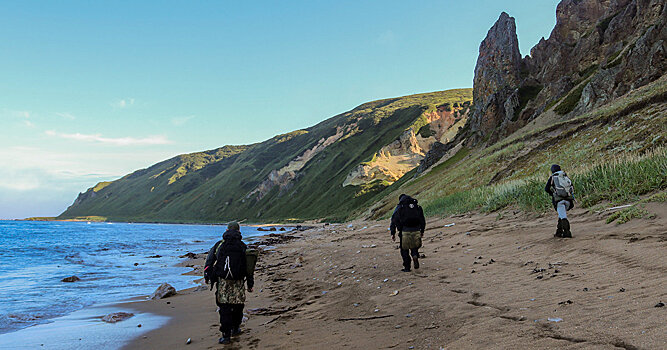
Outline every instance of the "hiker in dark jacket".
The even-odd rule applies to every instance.
[[[549,178],[545,186],[545,191],[551,195],[554,208],[558,214],[558,221],[557,230],[553,237],[572,238],[570,224],[567,217],[567,211],[574,207],[574,199],[572,195],[570,198],[562,197],[556,194],[554,183],[554,176],[557,176],[562,173],[563,175],[567,176],[561,169],[559,165],[555,164],[551,166],[551,172],[552,174]]]
[[[418,201],[404,194],[399,195],[399,203],[392,214],[390,226],[392,241],[396,240],[396,231],[398,230],[400,249],[404,268],[400,271],[409,272],[411,267],[411,262],[414,262],[414,269],[419,269],[419,249],[425,228],[425,219],[422,208],[418,205]],[[416,232],[419,232],[419,237],[416,236]],[[406,236],[404,245],[404,232]]]
[[[204,274],[206,283],[216,284],[216,303],[219,308],[221,338],[219,340],[219,344],[229,344],[232,336],[239,335],[241,331],[240,327],[243,316],[244,303],[246,298],[244,285],[246,281],[248,293],[253,291],[254,279],[252,275],[247,273],[245,252],[247,247],[242,241],[239,224],[231,221],[223,235],[223,240],[217,242],[210,250],[206,260]],[[220,276],[220,271],[225,269],[225,264],[230,262],[242,264],[237,268],[239,276],[228,276]],[[231,258],[224,261],[217,260],[226,254]],[[231,268],[225,271],[235,270]]]

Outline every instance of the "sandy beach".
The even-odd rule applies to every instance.
[[[294,233],[298,237],[261,254],[256,274],[255,293],[249,293],[245,311],[248,317],[243,333],[227,346],[218,345],[218,316],[213,294],[206,288],[191,288],[167,299],[125,304],[119,307],[170,317],[167,324],[132,341],[126,349],[157,349],[176,348],[199,349],[312,349],[321,348],[380,349],[384,348],[413,349],[667,349],[667,307],[656,307],[661,302],[667,302],[667,206],[658,202],[645,207],[656,216],[649,219],[636,219],[621,225],[604,223],[607,213],[591,213],[575,208],[570,214],[574,239],[565,240],[552,237],[555,226],[554,215],[535,216],[509,211],[488,215],[470,215],[428,220],[420,269],[404,274],[396,243],[391,242],[387,229],[388,222],[354,222],[341,225],[320,225],[307,231]],[[193,274],[199,274],[204,255],[183,263],[195,267]]]

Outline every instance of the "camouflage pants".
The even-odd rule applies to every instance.
[[[217,285],[216,296],[216,300],[217,304],[244,304],[246,299],[245,290],[245,284],[244,280],[227,280],[220,278]]]

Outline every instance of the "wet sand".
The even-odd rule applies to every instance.
[[[420,269],[404,274],[396,243],[391,242],[386,222],[355,222],[343,225],[322,225],[296,235],[302,238],[287,242],[261,255],[256,274],[255,292],[247,295],[245,332],[227,346],[218,345],[218,318],[213,292],[192,288],[167,299],[120,305],[136,312],[146,312],[169,317],[167,325],[136,338],[126,349],[159,349],[176,348],[199,349],[318,349],[322,347],[360,349],[407,348],[424,349],[667,349],[667,307],[654,307],[660,302],[667,303],[667,205],[660,203],[646,206],[655,218],[634,220],[622,225],[605,224],[605,215],[575,209],[570,214],[574,239],[557,239],[552,237],[555,230],[555,214],[541,217],[506,211],[499,215],[471,215],[428,220]],[[204,262],[200,256],[184,264],[195,266]]]

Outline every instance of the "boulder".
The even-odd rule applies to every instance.
[[[197,258],[196,254],[191,252],[189,252],[185,254],[180,256],[180,258],[184,258],[195,259]]]
[[[130,318],[134,316],[135,315],[131,313],[121,312],[114,312],[116,313],[111,313],[107,315],[105,315],[102,319],[102,321],[109,323],[116,323]]]
[[[74,276],[67,277],[62,279],[61,281],[64,282],[73,282],[80,281],[80,278],[76,277],[78,276],[72,275]]]
[[[150,295],[150,299],[154,299],[153,300],[166,298],[174,295],[177,294],[176,290],[174,287],[167,283],[163,283]]]

